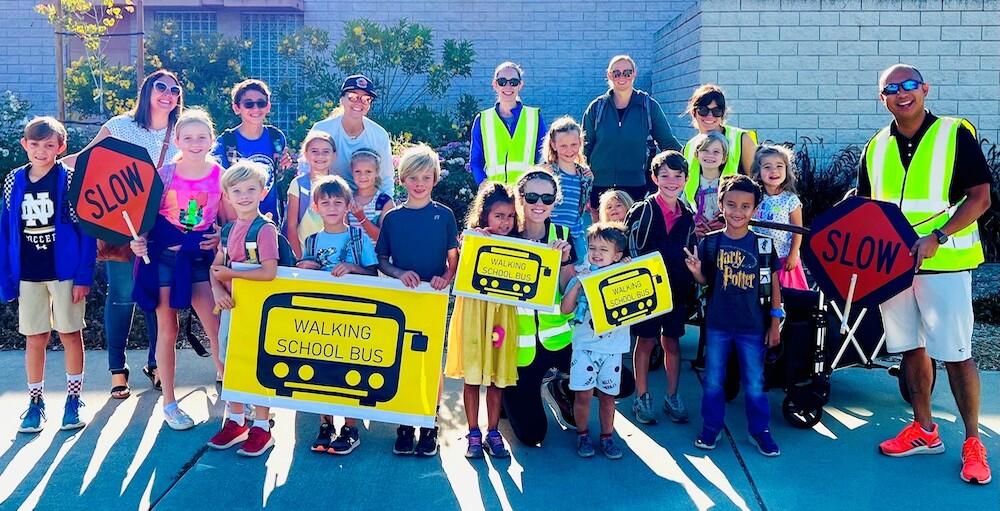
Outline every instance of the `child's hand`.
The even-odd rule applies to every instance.
[[[226,282],[237,276],[237,272],[228,267],[224,265],[212,265],[211,270],[214,276],[218,281],[222,282]]]
[[[624,264],[630,263],[632,259],[628,256],[625,256],[618,262]]]
[[[367,217],[365,216],[364,209],[363,205],[359,205],[355,202],[352,202],[351,214],[360,222],[364,222]]]
[[[213,288],[212,291],[216,309],[232,309],[235,305],[231,295],[223,289]]]
[[[570,257],[571,244],[564,240],[560,240],[558,239],[551,242],[550,245],[551,248],[558,250],[562,252],[562,256],[561,258],[562,262],[568,261]]]
[[[290,168],[296,164],[296,162],[291,156],[287,148],[285,148],[279,161],[279,169],[286,170]]]
[[[799,256],[798,252],[790,252],[786,259],[784,267],[785,271],[791,271],[798,265],[799,261]]]
[[[348,263],[342,262],[335,266],[331,272],[332,275],[336,277],[340,277],[350,273],[356,272],[356,265]]]
[[[697,247],[693,247],[693,252],[689,251],[686,247],[683,248],[685,255],[686,253],[685,263],[687,267],[692,274],[700,274],[702,264],[700,260],[698,255],[698,251]]]
[[[75,305],[86,298],[90,291],[90,286],[78,285],[74,285],[72,289],[72,301]]]
[[[406,271],[399,275],[398,279],[408,288],[415,288],[419,286],[420,282],[420,277],[416,272],[412,271]]]
[[[477,233],[487,237],[492,235],[492,232],[487,228],[479,227],[478,227],[470,229]]]
[[[583,167],[583,172],[582,170],[583,176],[592,179],[594,178],[593,170],[588,167]]]
[[[317,270],[321,268],[320,264],[316,261],[311,259],[306,259],[300,261],[296,263],[296,267],[303,269]]]
[[[147,242],[145,238],[139,238],[130,241],[130,247],[135,255],[136,257],[143,258],[148,256],[148,251]]]
[[[767,332],[766,339],[767,348],[773,348],[779,345],[781,340],[780,337],[780,322],[775,317]]]
[[[449,286],[449,281],[443,277],[439,276],[434,276],[430,281],[431,287],[436,290],[443,290]]]
[[[217,223],[214,223],[211,229],[211,233],[205,235],[204,239],[200,242],[199,247],[203,250],[215,250],[219,245],[221,238],[221,228]]]

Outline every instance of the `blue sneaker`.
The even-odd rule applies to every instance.
[[[22,421],[18,431],[22,433],[38,433],[43,429],[41,424],[44,419],[46,421],[44,401],[40,398],[30,398],[28,409],[21,415]]]
[[[765,456],[772,457],[780,456],[780,450],[778,446],[771,435],[769,430],[766,430],[761,433],[755,434],[750,436],[751,443],[755,445],[760,453]]]
[[[79,408],[86,405],[80,400],[80,395],[68,395],[66,400],[62,425],[60,429],[65,431],[82,428],[87,424],[79,418]]]
[[[693,444],[698,448],[708,450],[712,450],[716,448],[717,442],[721,432],[716,432],[714,433],[704,428]]]

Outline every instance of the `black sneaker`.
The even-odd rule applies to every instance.
[[[397,429],[397,439],[394,445],[393,453],[397,455],[412,455],[415,451],[415,445],[414,428],[411,426],[399,426]]]
[[[326,422],[322,422],[320,427],[318,435],[311,447],[312,452],[326,452],[330,446],[333,434],[335,430],[333,425]]]
[[[339,435],[330,443],[328,452],[331,454],[346,455],[351,453],[354,449],[360,445],[360,440],[358,428],[345,425],[341,429]]]
[[[420,438],[416,447],[416,453],[418,456],[431,457],[435,456],[438,451],[438,444],[437,437],[438,429],[436,428],[420,428]]]
[[[576,422],[574,412],[574,397],[573,392],[568,390],[568,379],[563,378],[557,374],[557,376],[546,384],[548,390],[560,413],[561,417],[568,427],[576,429]]]

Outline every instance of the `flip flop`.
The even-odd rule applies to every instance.
[[[149,366],[144,366],[142,370],[143,372],[149,379],[154,389],[158,391],[162,391],[162,386],[157,375],[153,371]]]
[[[126,366],[119,374],[123,374],[125,378],[125,385],[121,385],[113,386],[110,390],[110,394],[112,398],[122,400],[130,397],[130,388],[128,384],[129,376],[129,370]]]

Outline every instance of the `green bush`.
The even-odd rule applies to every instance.
[[[979,220],[980,233],[985,255],[987,262],[1000,262],[1000,145],[991,142],[984,138],[981,142],[981,147],[991,171],[993,184],[991,192],[991,207]],[[998,323],[1000,323],[1000,316],[998,316]]]
[[[975,319],[981,322],[990,323],[996,325],[1000,325],[1000,293],[993,293],[993,294],[980,297],[973,300],[973,308],[975,312]]]
[[[69,113],[79,120],[95,117],[99,119],[106,119],[133,109],[135,101],[135,66],[109,65],[105,56],[84,56],[70,64],[65,76],[65,95]],[[101,83],[100,87],[95,85]]]
[[[19,140],[23,137],[23,129],[31,105],[9,90],[0,94],[0,184],[10,170],[24,164],[27,161]]]

